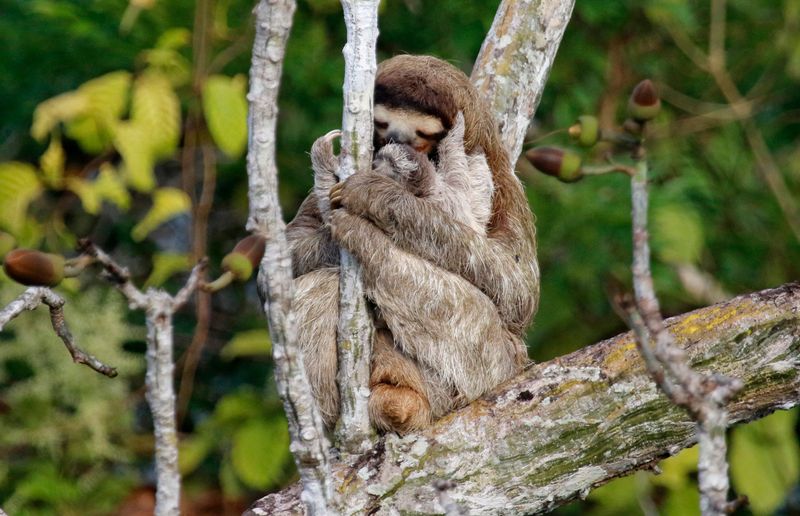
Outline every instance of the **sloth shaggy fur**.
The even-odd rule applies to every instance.
[[[373,172],[353,175],[337,187],[341,208],[332,211],[328,195],[338,163],[331,146],[331,133],[317,140],[311,152],[316,186],[287,228],[295,277],[294,307],[299,323],[299,339],[313,392],[327,425],[332,426],[338,417],[336,330],[338,318],[338,246],[351,252],[361,264],[367,297],[374,306],[375,332],[370,383],[370,416],[376,427],[403,433],[422,429],[434,419],[473,400],[519,372],[528,359],[522,337],[536,310],[539,280],[532,217],[522,187],[513,170],[487,106],[462,72],[442,60],[426,56],[399,56],[379,64],[375,92],[375,104],[435,115],[448,132],[432,154],[437,163],[403,145],[388,143],[377,151]]]

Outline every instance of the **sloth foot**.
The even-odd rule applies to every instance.
[[[369,402],[370,417],[373,423],[378,429],[397,432],[403,434],[421,430],[430,425],[431,419],[430,406],[426,398],[420,393],[408,387],[383,383],[379,383],[372,386]]]

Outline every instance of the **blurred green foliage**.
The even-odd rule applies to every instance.
[[[174,287],[197,253],[198,227],[209,243],[199,249],[217,262],[243,234],[246,215],[244,95],[252,33],[251,0],[183,0],[144,2],[121,0],[0,0],[0,98],[5,100],[0,121],[0,229],[14,234],[21,243],[68,254],[77,237],[88,236],[130,267],[138,283]],[[728,295],[779,285],[800,277],[800,244],[790,228],[800,191],[800,116],[800,4],[792,0],[758,3],[728,0],[724,28],[725,72],[746,101],[745,115],[737,114],[709,70],[698,65],[698,55],[709,52],[710,3],[684,0],[611,0],[604,2],[578,2],[529,135],[529,144],[567,145],[564,129],[583,113],[597,115],[603,128],[620,122],[631,86],[646,76],[657,82],[665,103],[651,138],[652,226],[656,283],[667,315],[688,311]],[[80,296],[70,296],[66,314],[81,344],[124,372],[113,381],[71,364],[40,313],[21,316],[0,337],[0,505],[16,514],[111,513],[129,489],[152,479],[148,414],[142,403],[141,355],[133,363],[127,349],[141,354],[142,319],[126,313],[115,292],[83,285]],[[190,493],[219,490],[227,500],[245,500],[294,480],[283,418],[272,382],[264,324],[253,287],[228,289],[214,296],[206,342],[195,371],[192,396],[182,420],[182,464]],[[625,330],[608,303],[607,285],[630,282],[629,182],[623,177],[602,176],[567,186],[518,164],[536,218],[542,277],[541,307],[529,336],[530,354],[539,361],[560,355]],[[298,3],[281,86],[278,152],[281,198],[289,219],[313,182],[307,152],[315,138],[340,124],[344,31],[338,0],[303,0]],[[380,58],[403,52],[435,54],[468,71],[494,16],[498,0],[385,0],[381,7]],[[753,514],[772,514],[798,482],[797,410],[731,431],[733,489],[751,496]],[[663,463],[661,477],[642,473],[615,481],[559,512],[567,514],[696,513],[696,452],[689,450]],[[175,320],[180,371],[197,324],[188,312]],[[212,163],[213,206],[206,225],[199,216],[207,178],[198,163]],[[768,187],[765,153],[784,185],[777,191]],[[12,299],[12,288],[0,278],[0,303]]]

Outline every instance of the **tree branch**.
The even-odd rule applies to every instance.
[[[254,42],[248,99],[250,103],[247,168],[248,172],[250,212],[248,230],[264,235],[266,242],[258,279],[259,292],[267,314],[272,342],[276,381],[288,421],[292,451],[303,485],[302,497],[310,514],[327,514],[333,497],[327,441],[321,416],[315,404],[297,343],[297,323],[291,308],[293,293],[291,257],[278,197],[275,151],[278,91],[286,45],[296,5],[293,0],[262,0],[256,7],[256,33]]]
[[[103,266],[105,275],[129,301],[131,308],[137,308],[145,311],[147,331],[146,371],[145,380],[146,390],[145,395],[152,414],[155,440],[156,500],[154,515],[159,516],[171,516],[179,514],[181,484],[178,466],[178,442],[174,385],[173,330],[173,315],[195,291],[205,270],[207,259],[200,260],[192,270],[184,286],[174,297],[164,290],[151,288],[143,293],[131,283],[128,270],[118,264],[107,254],[87,239],[82,239],[78,245],[83,253],[93,258]]]
[[[11,320],[27,310],[34,310],[41,304],[45,304],[49,307],[52,327],[67,349],[75,363],[83,364],[98,372],[111,378],[118,375],[116,368],[107,365],[92,355],[85,352],[78,347],[65,319],[63,309],[65,300],[49,288],[41,287],[30,287],[2,310],[0,310],[0,331]]]
[[[664,325],[650,270],[650,255],[647,216],[648,207],[647,176],[648,168],[641,148],[635,174],[631,177],[633,242],[633,280],[635,292],[635,310],[631,307],[629,325],[635,332],[637,345],[651,376],[672,402],[686,409],[697,424],[699,447],[699,484],[701,500],[700,504],[702,515],[720,515],[733,512],[735,505],[727,503],[727,495],[729,488],[726,435],[728,420],[726,405],[742,387],[741,380],[714,373],[704,374],[690,368],[685,352],[677,346],[671,334]]]
[[[338,337],[338,370],[337,375],[340,397],[340,418],[336,430],[336,443],[343,452],[353,454],[362,453],[371,447],[372,432],[368,414],[369,380],[372,350],[373,325],[367,309],[360,266],[348,252],[342,249],[340,253],[340,291]],[[378,34],[378,0],[342,0],[347,33],[347,42],[343,50],[345,61],[344,95],[339,178],[341,182],[354,173],[367,173],[372,169],[373,97],[376,68],[376,42]]]
[[[503,0],[496,14],[491,28],[482,46],[473,69],[471,79],[481,94],[489,103],[496,117],[502,140],[513,163],[520,153],[528,126],[539,103],[556,54],[573,9],[574,0]]]
[[[382,514],[392,510],[425,514],[442,513],[436,480],[452,481],[447,493],[452,502],[470,513],[490,514],[543,512],[559,506],[617,477],[648,466],[697,442],[696,426],[688,415],[664,396],[649,377],[630,332],[545,363],[538,364],[485,397],[444,418],[420,436],[388,437],[352,469],[342,466],[333,472],[339,480],[346,479],[342,494],[364,490],[373,495],[370,508]],[[800,284],[794,284],[743,296],[667,320],[666,327],[687,355],[692,368],[740,378],[744,387],[728,407],[731,423],[746,422],[800,404]],[[299,513],[300,504],[291,490],[260,499],[249,515],[279,507],[287,513]]]

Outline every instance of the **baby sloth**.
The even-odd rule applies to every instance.
[[[439,165],[438,170],[425,153],[418,152],[414,147],[407,144],[390,143],[381,148],[374,159],[374,171],[389,176],[405,186],[408,191],[418,197],[426,198],[435,203],[444,211],[479,234],[485,235],[487,224],[491,215],[492,197],[494,188],[491,171],[482,152],[466,155],[464,148],[464,116],[459,113],[453,127],[437,147]]]
[[[388,143],[379,150],[373,162],[375,172],[387,175],[401,184],[413,195],[427,199],[437,205],[455,220],[469,227],[478,234],[485,235],[487,224],[490,219],[494,187],[490,168],[482,151],[467,155],[464,148],[464,116],[459,113],[452,128],[437,146],[438,169],[425,153],[419,152],[412,144]],[[321,211],[323,218],[330,218],[330,203],[327,192],[337,183],[336,172],[339,161],[333,153],[332,140],[340,135],[339,131],[335,130],[318,139],[313,145],[311,151],[312,166],[315,171],[315,191],[318,201],[322,204]]]

